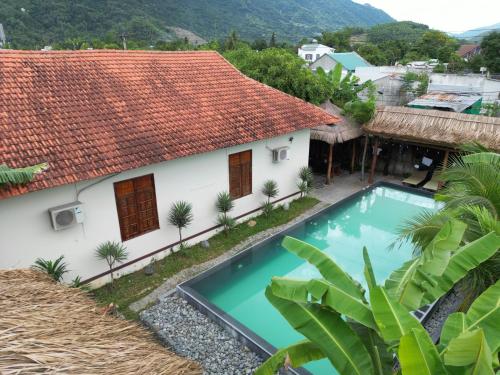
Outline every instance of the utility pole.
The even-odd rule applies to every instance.
[[[123,32],[120,34],[121,40],[122,38],[123,50],[127,50],[127,45],[126,40],[127,36],[126,32]]]

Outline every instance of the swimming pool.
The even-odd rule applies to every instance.
[[[367,246],[378,283],[382,282],[395,269],[411,257],[411,244],[404,244],[400,248],[389,251],[388,247],[394,240],[397,227],[404,221],[425,209],[438,210],[439,206],[430,195],[422,192],[385,183],[379,183],[336,204],[255,246],[230,260],[179,286],[180,293],[219,322],[229,327],[253,349],[257,347],[266,352],[272,352],[275,347],[283,347],[304,338],[296,332],[265,298],[264,291],[273,276],[283,276],[307,279],[320,276],[315,268],[281,247],[282,238],[286,235],[295,237],[314,245],[328,254],[346,271],[360,282],[364,282],[362,251],[363,246]],[[304,366],[308,371],[316,375],[337,373],[326,359]]]

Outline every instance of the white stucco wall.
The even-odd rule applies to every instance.
[[[264,180],[275,179],[280,188],[279,197],[286,196],[297,191],[297,175],[300,168],[308,164],[309,142],[309,130],[302,130],[288,135],[161,163],[121,173],[87,189],[79,195],[79,199],[84,205],[85,223],[60,231],[53,231],[47,208],[75,201],[78,190],[97,181],[93,180],[36,192],[0,201],[0,269],[31,267],[36,258],[55,259],[63,254],[71,272],[64,278],[67,282],[79,274],[84,280],[107,270],[105,262],[95,258],[94,251],[98,244],[108,240],[121,241],[113,184],[114,182],[148,174],[154,174],[160,229],[140,236],[125,242],[131,260],[161,248],[178,240],[177,229],[167,223],[167,215],[172,202],[185,199],[193,204],[194,222],[183,233],[184,238],[216,225],[215,201],[217,193],[229,189],[228,155],[235,152],[252,149],[253,194],[235,200],[235,208],[231,214],[237,216],[257,208],[265,199],[260,191]],[[281,146],[290,146],[290,160],[273,164],[269,148],[276,148]],[[127,273],[143,267],[149,262],[149,258],[119,271]],[[192,243],[211,236],[213,232],[196,238]],[[169,253],[166,251],[155,256],[158,260]],[[106,281],[101,279],[95,285]],[[293,143],[288,141],[293,136]]]
[[[335,51],[335,49],[327,46],[325,45],[318,44],[316,45],[306,45],[298,49],[298,55],[303,59],[310,63],[315,61],[319,58],[326,54],[331,53]],[[310,59],[306,58],[307,56],[305,55],[312,55]]]

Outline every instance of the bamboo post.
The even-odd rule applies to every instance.
[[[376,166],[377,161],[378,157],[378,153],[379,139],[375,137],[375,141],[373,147],[373,151],[371,167],[370,173],[368,181],[369,185],[370,184],[374,182],[374,177]]]
[[[361,181],[364,181],[365,175],[365,164],[367,151],[368,143],[368,135],[365,135],[364,149],[363,152],[361,168]]]
[[[332,180],[332,173],[333,155],[333,144],[329,144],[329,148],[328,161],[326,177],[326,184],[331,184]]]
[[[356,140],[352,140],[352,150],[351,165],[350,174],[353,174],[354,172],[355,161],[356,151]]]
[[[443,170],[447,168],[448,161],[449,157],[449,150],[446,150],[444,156],[443,160],[442,167]]]

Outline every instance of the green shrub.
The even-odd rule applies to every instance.
[[[182,229],[187,227],[193,220],[192,208],[191,204],[185,201],[178,201],[173,204],[170,210],[168,218],[169,223],[177,227],[179,232],[179,239],[182,246]]]
[[[40,271],[46,273],[53,278],[56,282],[60,282],[64,274],[68,272],[67,265],[64,261],[64,255],[62,255],[54,261],[42,259],[43,258],[38,258],[32,268]]]

